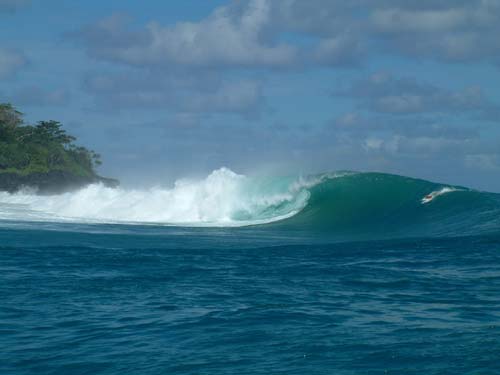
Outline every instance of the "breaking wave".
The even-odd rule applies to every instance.
[[[120,188],[110,188],[100,184],[93,184],[75,192],[70,192],[59,195],[48,196],[38,195],[33,191],[22,191],[16,194],[0,193],[0,218],[18,220],[41,220],[128,223],[159,223],[177,225],[236,226],[264,223],[289,217],[295,214],[305,206],[309,197],[308,182],[299,180],[292,181],[282,180],[278,181],[253,179],[237,174],[226,168],[222,168],[211,173],[206,179],[199,181],[178,180],[172,188],[156,187],[145,190],[132,190]]]
[[[32,191],[22,191],[14,194],[0,193],[0,220],[100,223],[141,223],[185,226],[236,227],[259,225],[286,230],[319,230],[352,237],[388,237],[430,235],[459,235],[500,231],[500,195],[400,176],[378,173],[337,172],[297,178],[289,177],[254,178],[237,174],[226,168],[213,171],[206,179],[196,181],[180,180],[171,188],[157,187],[145,190],[133,190],[121,188],[109,188],[98,184],[89,186],[78,191],[52,196],[37,195]]]

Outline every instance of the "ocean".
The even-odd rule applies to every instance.
[[[27,190],[14,194],[0,193],[0,374],[423,374],[500,374],[500,195],[400,176],[377,173],[338,172],[304,177],[249,178],[221,168],[202,180],[180,180],[173,187],[142,190],[113,189],[98,185],[57,196],[39,196]]]

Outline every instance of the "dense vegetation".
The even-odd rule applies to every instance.
[[[75,137],[67,134],[58,121],[40,121],[34,125],[26,124],[23,119],[22,114],[9,104],[0,104],[0,173],[14,173],[20,175],[29,175],[35,173],[47,173],[55,171],[63,172],[80,177],[90,177],[97,176],[95,168],[101,164],[99,154],[75,144]]]

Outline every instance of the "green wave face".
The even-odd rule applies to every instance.
[[[422,180],[389,174],[344,172],[315,175],[304,178],[274,176],[266,177],[239,175],[225,168],[214,171],[204,180],[179,182],[172,188],[157,187],[146,190],[137,190],[91,185],[81,190],[53,196],[38,195],[28,191],[12,194],[0,191],[0,221],[13,221],[97,223],[107,223],[140,225],[144,224],[176,226],[223,227],[254,227],[313,233],[330,234],[337,238],[349,240],[362,239],[431,236],[453,236],[495,233],[500,235],[500,195],[476,191],[461,187],[444,185]]]
[[[378,173],[354,173],[335,178],[326,178],[309,189],[310,197],[306,206],[296,215],[285,220],[267,225],[284,229],[303,230],[320,230],[343,236],[365,238],[373,238],[425,236],[446,236],[500,232],[500,194],[479,192],[461,187],[453,187],[422,180],[400,176]],[[425,204],[422,200],[426,197],[431,199]]]

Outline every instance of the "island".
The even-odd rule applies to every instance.
[[[76,138],[66,133],[59,121],[40,121],[33,125],[25,123],[22,113],[9,103],[0,103],[0,191],[6,191],[12,193],[26,188],[33,189],[40,194],[58,194],[82,188],[92,183],[101,183],[109,187],[117,187],[120,183],[115,179],[102,177],[96,173],[96,168],[102,164],[99,154],[75,143]]]

